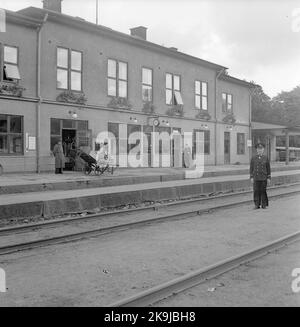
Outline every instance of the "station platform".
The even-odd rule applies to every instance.
[[[152,177],[163,176],[167,179],[168,174],[164,175],[153,171],[153,176],[148,170],[141,177],[137,171],[131,172],[131,177],[149,178],[148,182],[133,183],[131,184],[83,188],[64,190],[45,190],[42,192],[33,192],[28,191],[23,193],[0,194],[0,219],[34,217],[50,217],[72,212],[80,212],[89,211],[98,212],[104,208],[117,207],[122,205],[137,204],[166,200],[174,200],[183,199],[222,192],[226,192],[250,189],[251,185],[247,168],[247,174],[243,173],[238,170],[228,169],[229,174],[224,174],[225,169],[219,171],[223,173],[218,176],[212,176],[195,179],[182,179],[150,181]],[[289,166],[286,170],[283,165],[272,168],[272,185],[279,185],[300,182],[300,170],[298,165]],[[52,184],[55,184],[52,177],[55,176],[58,182],[62,183],[62,177],[65,184],[70,177],[72,183],[72,177],[76,183],[78,178],[71,174],[64,174],[62,175],[53,175],[49,177]],[[128,171],[124,172],[120,169],[118,174],[114,175],[111,179],[119,177],[128,177]],[[24,184],[24,180],[11,180],[13,186],[18,186],[12,182]],[[27,185],[38,185],[35,180],[29,180]],[[91,176],[86,179],[100,179],[102,176]],[[182,175],[185,171],[179,170],[178,173]],[[168,175],[172,176],[173,171],[171,170]],[[215,169],[210,172],[216,172]]]
[[[90,175],[86,175],[82,172],[76,172],[66,171],[62,174],[46,173],[11,173],[0,176],[0,195],[5,194],[48,191],[63,190],[69,190],[102,187],[126,185],[139,184],[180,180],[184,180],[186,169],[182,168],[116,168],[113,175],[109,173],[98,176]],[[205,166],[203,177],[231,176],[234,175],[246,175],[249,171],[249,165],[225,165],[221,166]],[[294,162],[287,165],[279,162],[271,165],[272,172],[296,170],[300,170],[300,162]]]

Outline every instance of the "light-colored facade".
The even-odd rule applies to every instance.
[[[6,33],[0,33],[1,57],[0,118],[0,162],[6,172],[13,171],[45,171],[53,169],[54,160],[51,154],[51,148],[58,137],[62,138],[63,142],[72,137],[76,146],[88,150],[94,149],[98,134],[103,131],[109,130],[114,131],[119,123],[128,126],[128,133],[135,130],[147,133],[154,131],[171,133],[175,130],[182,132],[205,131],[205,164],[218,165],[229,163],[248,163],[250,152],[246,141],[251,138],[250,122],[251,102],[250,94],[251,84],[226,75],[226,68],[185,54],[173,49],[163,47],[144,40],[146,28],[140,27],[131,32],[139,35],[128,35],[50,10],[30,7],[16,13],[7,11],[7,20]],[[6,75],[13,74],[14,70],[8,71],[9,65],[18,67],[20,78],[8,80]],[[152,96],[146,106],[142,94],[143,88],[149,88]],[[151,80],[143,81],[143,68],[152,72]],[[6,86],[18,85],[25,88],[20,94]],[[109,62],[119,68],[115,77]],[[108,95],[114,93],[115,82],[117,91],[116,96]],[[153,120],[158,120],[159,127],[153,125]],[[173,104],[166,104],[166,100],[170,100]],[[20,121],[14,116],[21,116]],[[154,105],[154,111],[149,110]],[[171,94],[171,100],[167,97]]]

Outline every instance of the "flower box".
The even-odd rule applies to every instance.
[[[129,110],[133,107],[132,106],[126,98],[117,97],[113,97],[110,102],[109,102],[107,106],[113,108],[125,109]]]
[[[172,116],[177,116],[182,117],[184,113],[183,108],[183,106],[181,105],[174,105],[174,106],[167,110],[167,115]]]
[[[64,91],[57,96],[56,100],[60,102],[64,102],[78,104],[86,104],[87,100],[84,94],[85,93],[78,93],[70,91]]]
[[[15,83],[7,83],[3,82],[1,83],[0,84],[0,93],[1,95],[5,95],[12,96],[21,97],[25,88],[22,87]]]
[[[198,110],[200,111],[196,114],[195,118],[205,120],[209,120],[211,119],[211,115],[206,111],[208,110]]]

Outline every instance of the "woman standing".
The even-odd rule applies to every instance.
[[[53,153],[55,157],[55,174],[61,174],[63,173],[62,170],[64,168],[65,162],[65,158],[63,150],[61,141],[59,140],[55,145],[53,149]]]

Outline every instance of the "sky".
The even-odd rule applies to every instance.
[[[129,34],[129,29],[141,25],[147,27],[147,40],[168,47],[176,47],[180,51],[227,67],[230,75],[260,84],[270,97],[276,96],[280,91],[290,91],[300,83],[300,0],[155,0],[99,0],[98,20],[100,24],[121,32]],[[62,13],[74,16],[78,16],[92,22],[96,22],[96,0],[62,0]],[[16,11],[29,6],[42,7],[42,0],[0,0],[0,8]]]

